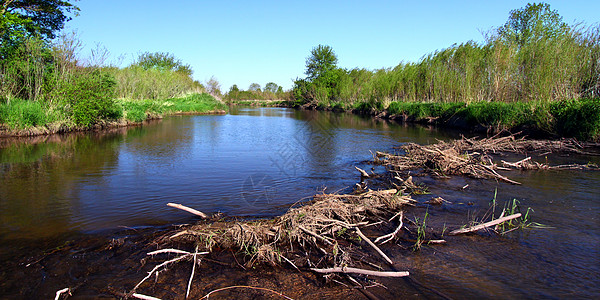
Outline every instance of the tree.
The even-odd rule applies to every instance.
[[[281,87],[277,85],[277,84],[273,82],[270,82],[266,84],[264,90],[266,92],[276,93]]]
[[[64,28],[64,24],[72,18],[68,16],[68,12],[77,14],[79,8],[68,1],[54,0],[0,0],[0,34],[3,38],[7,31],[20,29],[26,32],[31,36],[39,37],[45,39],[54,39],[56,32]]]
[[[212,95],[215,96],[220,96],[221,94],[221,89],[220,91],[221,85],[218,81],[213,75],[205,84],[207,92]]]
[[[311,54],[306,60],[306,69],[305,73],[309,81],[312,81],[324,75],[329,71],[336,69],[338,60],[336,55],[331,47],[327,45],[319,45],[311,50]]]
[[[137,62],[134,64],[139,66],[146,70],[153,69],[157,69],[163,71],[169,71],[178,72],[187,76],[192,76],[192,70],[190,65],[185,65],[171,53],[161,52],[149,53],[151,52],[143,52],[138,58]]]
[[[256,83],[252,83],[251,85],[250,83],[250,87],[249,85],[248,91],[260,92],[261,90],[261,88],[260,84]]]
[[[237,85],[238,84],[235,84],[231,86],[229,92],[230,93],[236,93],[240,91]]]
[[[509,18],[505,25],[499,28],[498,32],[501,38],[509,42],[514,42],[520,47],[532,42],[538,41],[542,38],[555,38],[565,35],[569,30],[569,26],[563,22],[561,17],[556,10],[551,10],[549,4],[543,3],[537,4],[528,4],[523,8],[511,11]]]

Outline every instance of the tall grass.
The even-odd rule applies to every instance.
[[[338,80],[331,86],[319,86],[318,82],[296,81],[293,95],[307,103],[344,103],[352,106],[358,102],[368,103],[373,107],[387,107],[391,101],[425,102],[464,102],[468,103],[482,101],[511,102],[534,101],[548,102],[572,99],[600,97],[600,24],[587,27],[576,26],[561,36],[542,37],[522,45],[502,39],[497,33],[491,32],[483,43],[471,41],[460,44],[455,44],[447,48],[427,55],[417,62],[401,63],[395,67],[376,70],[354,69],[349,70],[341,69],[336,70]]]
[[[164,99],[183,96],[192,93],[201,93],[205,91],[204,87],[198,82],[194,80],[188,75],[176,71],[156,69],[157,68],[145,69],[138,65],[133,65],[125,68],[107,68],[107,71],[113,75],[117,83],[116,90],[116,94],[118,98],[135,99]]]
[[[208,94],[204,93],[202,94],[194,94],[179,98],[161,99],[146,99],[142,100],[128,99],[119,99],[117,102],[123,110],[123,115],[127,120],[135,122],[141,122],[149,118],[158,117],[165,115],[180,113],[203,113],[221,111],[226,111],[228,106]]]

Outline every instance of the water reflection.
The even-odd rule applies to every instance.
[[[134,226],[187,220],[188,216],[165,206],[169,202],[178,202],[209,213],[220,211],[230,215],[271,216],[283,213],[291,203],[324,189],[334,191],[352,186],[357,179],[353,169],[354,165],[370,158],[369,150],[389,150],[403,140],[427,142],[449,135],[421,128],[405,127],[384,121],[352,115],[276,108],[234,108],[229,115],[207,116],[176,116],[139,127],[118,129],[107,132],[45,137],[17,140],[2,140],[0,147],[0,233],[3,239],[44,237],[75,230],[93,230],[123,226]]]

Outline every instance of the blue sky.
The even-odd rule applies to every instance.
[[[113,62],[126,66],[141,52],[169,52],[193,67],[195,80],[204,81],[214,76],[221,82],[224,93],[234,84],[245,90],[253,81],[263,86],[271,80],[289,90],[293,84],[292,79],[304,77],[305,61],[312,48],[320,44],[330,45],[337,55],[340,67],[376,69],[395,66],[402,61],[417,61],[424,55],[449,46],[471,40],[483,41],[482,32],[506,23],[510,10],[524,7],[528,1],[324,1],[220,1],[84,0],[75,3],[81,8],[80,14],[67,24],[67,31],[76,30],[85,47],[81,54],[84,58],[99,43],[110,51]],[[570,25],[579,20],[589,25],[600,22],[600,1],[569,0],[565,1],[547,1]]]

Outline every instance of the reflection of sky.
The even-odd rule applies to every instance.
[[[44,212],[48,218],[60,218],[63,223],[79,224],[77,228],[92,230],[120,226],[129,226],[186,220],[189,215],[166,206],[167,202],[176,202],[210,213],[220,211],[229,215],[270,216],[283,213],[289,205],[304,197],[312,195],[326,187],[328,193],[351,186],[358,180],[353,166],[371,158],[369,150],[389,150],[400,141],[420,136],[431,138],[434,133],[361,118],[353,115],[298,111],[280,108],[240,108],[225,116],[178,116],[166,118],[160,122],[126,130],[118,138],[86,140],[85,147],[75,146],[54,159],[55,164],[65,165],[69,161],[74,169],[64,171],[70,174],[59,187],[63,191],[51,192],[60,195],[62,203]],[[32,184],[42,190],[34,192],[39,202],[51,199],[41,185]],[[53,166],[49,164],[44,167],[53,170]]]

